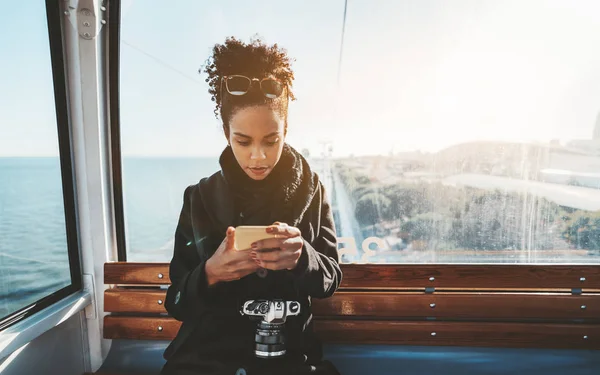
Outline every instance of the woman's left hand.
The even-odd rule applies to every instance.
[[[302,253],[303,241],[300,230],[295,227],[289,226],[284,223],[276,222],[267,228],[267,233],[278,235],[278,238],[271,238],[257,241],[252,244],[252,251],[251,255],[259,266],[271,270],[281,270],[286,269],[291,270],[295,268]]]

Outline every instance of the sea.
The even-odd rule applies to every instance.
[[[0,319],[70,284],[70,274],[68,258],[62,187],[59,158],[0,158]],[[203,177],[210,175],[219,169],[218,157],[210,158],[124,158],[123,166],[124,204],[128,261],[168,262],[171,258],[173,236],[183,201],[183,192],[188,185],[195,184]]]

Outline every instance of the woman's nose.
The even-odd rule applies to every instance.
[[[252,149],[251,155],[251,159],[254,160],[258,160],[265,159],[266,157],[266,155],[263,149],[259,147],[256,147]]]

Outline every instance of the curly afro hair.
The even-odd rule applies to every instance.
[[[229,121],[236,110],[246,107],[260,105],[267,105],[279,112],[285,120],[285,128],[287,132],[287,112],[289,100],[296,100],[291,90],[294,74],[291,68],[292,59],[287,55],[287,51],[276,44],[268,46],[258,38],[252,38],[248,44],[234,37],[228,37],[224,44],[216,44],[213,48],[212,54],[200,70],[208,75],[206,81],[209,85],[209,92],[216,105],[214,113],[217,118],[220,112],[225,134],[229,138]],[[254,89],[242,96],[230,96],[224,88],[221,92],[221,77],[234,74],[245,75],[249,77],[263,78],[268,76],[272,76],[280,80],[285,86],[284,92],[279,98],[271,99],[267,98],[258,90]]]

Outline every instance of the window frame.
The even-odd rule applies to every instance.
[[[108,35],[106,39],[108,56],[107,66],[108,74],[108,93],[109,127],[110,137],[109,135],[112,175],[114,219],[118,260],[123,261],[127,261],[126,232],[126,225],[124,211],[124,195],[122,175],[122,164],[120,126],[120,39],[121,13],[121,0],[109,0],[107,6],[109,22],[106,26]]]
[[[75,186],[71,145],[69,106],[67,94],[65,55],[65,45],[61,19],[63,15],[58,5],[52,0],[46,0],[45,5],[47,19],[48,35],[52,73],[59,153],[66,236],[68,257],[71,281],[70,285],[56,291],[35,302],[21,308],[5,317],[0,317],[0,332],[79,291],[82,290],[82,278],[80,254],[80,246],[76,207]]]

